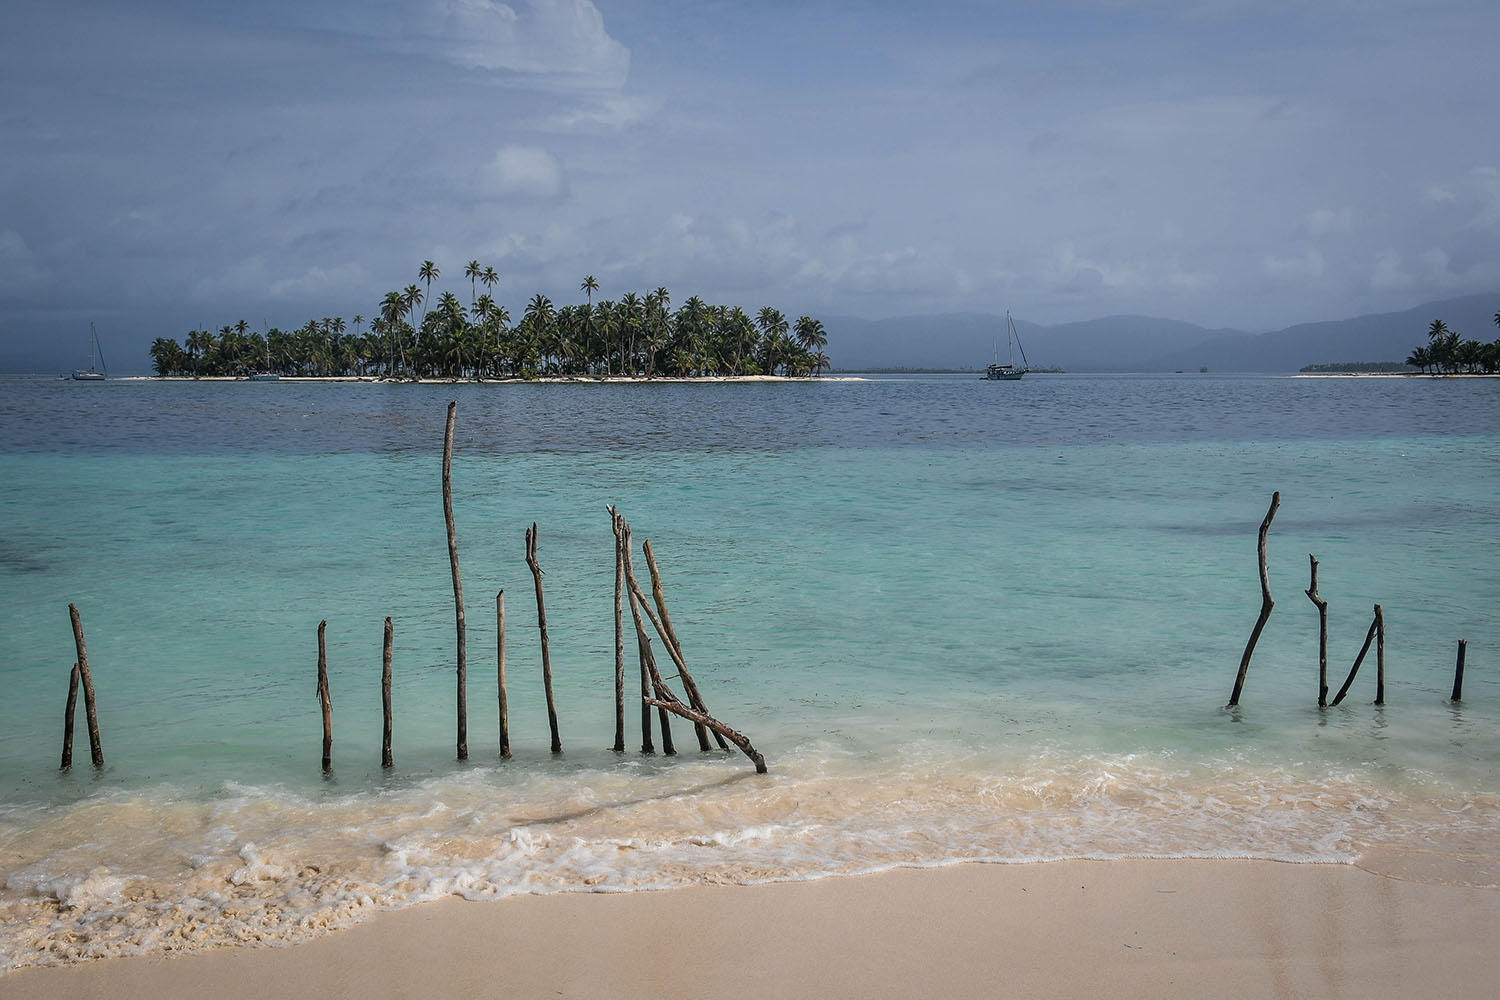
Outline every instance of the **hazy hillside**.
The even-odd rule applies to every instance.
[[[1211,330],[1181,321],[1138,316],[1117,316],[1047,327],[1017,319],[1017,327],[1032,367],[1060,367],[1070,371],[1163,371],[1209,369],[1213,371],[1295,371],[1306,364],[1357,361],[1402,361],[1414,346],[1425,342],[1425,331],[1433,319],[1441,319],[1464,337],[1488,342],[1500,335],[1492,320],[1500,305],[1499,292],[1427,303],[1408,310],[1335,321],[1302,324],[1258,335],[1236,330]],[[1006,349],[1003,315],[947,314],[872,321],[849,317],[822,317],[830,333],[828,352],[839,369],[884,368],[981,368],[992,360],[997,344],[1003,360]]]

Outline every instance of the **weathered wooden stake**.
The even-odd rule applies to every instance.
[[[69,612],[74,635],[77,658],[77,666],[82,685],[85,703],[86,722],[89,735],[92,763],[97,768],[104,767],[104,759],[98,724],[95,696],[89,668],[80,616],[75,605],[69,603]]]
[[[392,736],[392,669],[393,647],[393,626],[391,617],[386,617],[384,621],[383,640],[382,675],[383,732],[382,739],[382,768],[393,768]]]
[[[1377,668],[1377,690],[1374,705],[1383,705],[1385,701],[1385,662],[1384,649],[1385,641],[1383,615],[1380,604],[1374,604],[1374,620],[1376,631]]]
[[[1328,603],[1319,596],[1317,585],[1318,560],[1309,553],[1311,582],[1309,587],[1305,592],[1318,609],[1319,617],[1319,687],[1318,704],[1320,708],[1326,707],[1328,690],[1327,679],[1327,613]]]
[[[327,622],[323,619],[317,628],[318,649],[317,672],[317,687],[316,694],[320,704],[323,724],[322,757],[321,767],[325,773],[331,771],[331,749],[332,745],[331,726],[331,702],[327,677],[325,633]]]
[[[502,759],[509,759],[511,755],[508,728],[508,702],[506,678],[504,593],[503,589],[498,592],[496,600],[497,626],[497,666],[499,729],[499,752]]]
[[[621,518],[625,579],[630,595],[632,617],[638,640],[642,672],[643,732],[645,726],[649,724],[650,700],[653,692],[658,699],[664,694],[657,673],[648,635],[645,631],[641,616],[643,610],[648,617],[652,614],[634,578],[632,552],[632,535],[628,524]],[[675,755],[675,749],[667,708],[657,704],[664,754]],[[649,739],[643,742],[643,753],[651,753]]]
[[[1361,649],[1345,681],[1331,703],[1332,707],[1339,705],[1348,692],[1369,649],[1376,636],[1379,625],[1379,606],[1376,605],[1376,616],[1372,621]]]
[[[1462,695],[1466,650],[1466,640],[1460,638],[1458,642],[1454,681],[1450,700],[1456,702],[1462,700]]]
[[[691,707],[706,715],[708,711],[698,688],[686,667],[680,643],[673,627],[665,604],[663,590],[649,539],[643,542],[643,550],[651,577],[653,599],[659,612],[663,629],[662,639],[676,665]],[[695,723],[695,732],[702,751],[710,750],[707,727],[701,723]],[[722,749],[727,749],[728,745],[721,734],[715,733],[715,738]]]
[[[608,505],[607,510],[610,515],[615,542],[614,624],[615,632],[615,738],[612,750],[617,753],[624,753],[624,650],[622,616],[623,559],[621,532],[622,519],[614,505]]]
[[[542,573],[537,560],[538,529],[535,522],[526,532],[526,561],[533,574],[537,604],[544,686],[551,734],[551,749],[554,754],[561,752],[562,748],[559,735],[552,683],[542,582]]]
[[[452,502],[451,481],[451,468],[453,437],[456,418],[456,401],[451,401],[447,412],[442,465],[442,492],[455,605],[457,656],[457,691],[456,695],[457,729],[456,751],[458,761],[468,760],[466,705],[466,625]]]
[[[76,710],[76,704],[79,685],[79,670],[78,665],[75,661],[70,672],[69,689],[65,709],[64,738],[61,759],[60,769],[66,770],[71,768],[72,760],[72,749]]]
[[[1262,606],[1255,626],[1244,650],[1228,707],[1237,707],[1253,651],[1274,606],[1269,587],[1266,554],[1266,540],[1270,525],[1279,507],[1279,490],[1273,494],[1270,506],[1259,530],[1258,545],[1259,572],[1262,595]]]

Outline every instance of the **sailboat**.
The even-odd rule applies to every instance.
[[[1029,369],[1029,363],[1026,358],[1024,350],[1009,311],[1007,311],[1006,317],[1009,363],[1002,365],[998,363],[998,342],[995,351],[995,362],[988,366],[983,376],[987,380],[1020,380]],[[1014,366],[1014,353],[1018,347],[1021,352],[1023,364],[1020,369]]]
[[[250,381],[279,381],[279,374],[271,370],[269,358],[269,340],[268,335],[263,338],[265,341],[265,366],[263,369],[250,373],[249,378]]]
[[[93,322],[90,323],[91,357],[90,369],[85,370],[74,370],[71,375],[72,380],[87,381],[105,380],[107,376],[107,366],[105,366]]]

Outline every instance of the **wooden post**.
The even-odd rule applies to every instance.
[[[554,754],[561,752],[562,748],[559,735],[552,683],[542,583],[542,573],[537,560],[538,529],[535,522],[526,532],[526,561],[533,574],[537,604],[544,686],[551,734],[551,749]]]
[[[630,594],[632,617],[638,640],[642,673],[643,726],[649,724],[650,700],[653,693],[658,700],[663,694],[651,649],[649,637],[645,631],[641,616],[642,610],[650,617],[651,612],[642,595],[633,573],[631,529],[622,517],[622,531],[625,578]],[[666,706],[657,704],[658,714],[662,735],[663,752],[667,755],[675,755],[675,749]],[[652,752],[647,742],[643,747],[643,754]]]
[[[1369,649],[1376,636],[1379,624],[1379,608],[1377,604],[1376,609],[1376,618],[1372,621],[1361,649],[1344,683],[1331,703],[1332,706],[1337,706],[1346,696]]]
[[[615,735],[613,751],[620,754],[624,752],[624,652],[622,616],[623,554],[621,532],[622,519],[614,505],[608,505],[607,510],[610,515],[615,542],[614,626],[615,632]]]
[[[98,724],[95,696],[89,668],[80,616],[75,605],[69,604],[70,618],[74,635],[77,658],[77,666],[82,685],[85,703],[86,721],[90,742],[92,763],[97,768],[104,767],[104,759]]]
[[[442,468],[442,490],[456,618],[457,670],[456,710],[457,716],[457,760],[468,760],[466,705],[466,625],[451,493],[451,465],[453,438],[456,419],[456,401],[451,401],[448,408],[445,432]]]
[[[1460,638],[1458,642],[1454,681],[1450,700],[1456,702],[1461,701],[1464,675],[1466,648],[1466,640]]]
[[[1328,603],[1319,596],[1317,585],[1318,560],[1309,553],[1311,582],[1309,587],[1305,592],[1318,609],[1319,617],[1319,683],[1318,706],[1322,708],[1326,707],[1328,690],[1327,677],[1327,613]]]
[[[326,620],[322,620],[318,626],[317,694],[321,709],[323,728],[322,753],[322,770],[326,773],[331,770],[331,702],[327,679],[325,635],[326,627]]]
[[[1262,595],[1262,606],[1255,626],[1244,650],[1228,707],[1237,707],[1253,651],[1274,606],[1269,587],[1266,554],[1266,540],[1270,525],[1279,507],[1279,490],[1273,494],[1270,506],[1259,530],[1258,545],[1259,572]]]
[[[77,696],[79,687],[79,667],[75,661],[70,672],[69,689],[65,709],[64,738],[61,759],[60,769],[67,770],[71,768],[73,739],[75,721]]]
[[[497,671],[499,722],[499,752],[502,759],[509,759],[511,755],[508,728],[508,708],[506,679],[504,594],[503,589],[498,592],[496,600],[497,624]]]
[[[382,671],[383,734],[382,739],[382,768],[393,768],[392,738],[392,668],[393,646],[393,626],[391,617],[385,617],[384,624]]]
[[[1384,649],[1385,639],[1382,608],[1379,604],[1375,604],[1373,613],[1376,633],[1377,667],[1377,690],[1374,705],[1383,705],[1385,701],[1385,662]]]
[[[686,669],[680,643],[671,623],[665,603],[663,589],[649,539],[643,542],[643,550],[651,578],[653,599],[657,607],[664,630],[662,639],[676,665],[691,707],[706,715],[708,711],[696,684]],[[702,752],[711,749],[708,737],[709,730],[703,723],[694,722],[695,732]],[[727,744],[721,734],[715,733],[715,737],[722,749],[727,749]]]

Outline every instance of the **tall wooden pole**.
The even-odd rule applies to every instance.
[[[1274,493],[1267,513],[1260,527],[1258,539],[1258,550],[1259,572],[1262,595],[1262,606],[1255,626],[1244,650],[1228,707],[1237,707],[1253,651],[1274,606],[1269,587],[1267,567],[1266,542],[1269,527],[1279,507],[1279,491]]]
[[[625,580],[629,589],[633,622],[636,630],[642,671],[643,732],[647,734],[643,744],[643,753],[653,752],[649,744],[649,722],[650,700],[653,694],[658,700],[664,697],[649,640],[642,621],[642,612],[649,616],[651,612],[647,606],[635,580],[633,570],[631,529],[622,521]],[[662,732],[663,754],[675,756],[675,747],[666,706],[657,703],[659,724]]]
[[[442,489],[456,618],[457,668],[456,712],[457,716],[457,760],[468,760],[466,704],[466,631],[464,605],[452,503],[451,476],[452,450],[457,400],[450,402],[447,413],[442,466]]]
[[[75,722],[77,696],[79,687],[79,667],[75,661],[70,672],[69,689],[67,697],[65,711],[64,738],[61,759],[60,769],[65,770],[70,769],[72,762],[72,751]]]
[[[392,735],[392,670],[393,648],[393,626],[391,617],[386,617],[384,623],[382,673],[383,732],[382,739],[382,767],[389,768],[393,767]]]
[[[533,574],[537,604],[544,686],[551,734],[551,749],[554,754],[562,751],[553,692],[542,582],[542,573],[537,560],[538,526],[534,523],[526,532],[526,561]]]
[[[327,622],[323,619],[317,628],[318,648],[317,673],[317,696],[320,704],[323,727],[322,752],[322,769],[325,773],[331,771],[331,749],[332,745],[331,726],[331,703],[327,675],[325,634]]]
[[[1385,638],[1382,608],[1379,604],[1374,604],[1374,620],[1376,631],[1377,668],[1377,690],[1374,705],[1383,705],[1385,701],[1385,656],[1384,652]]]
[[[617,753],[624,753],[624,655],[622,601],[623,577],[623,554],[621,530],[622,519],[615,506],[611,505],[606,508],[611,517],[615,546],[614,624],[615,632],[615,738],[612,750]]]
[[[1458,642],[1454,681],[1450,700],[1456,702],[1462,700],[1462,691],[1464,676],[1466,649],[1466,640],[1460,638]]]
[[[505,624],[504,594],[503,589],[498,592],[496,600],[497,628],[497,666],[499,729],[499,752],[502,759],[509,759],[511,755],[508,728],[508,709],[506,675]]]
[[[1361,649],[1345,681],[1331,702],[1331,706],[1337,706],[1346,696],[1369,649],[1376,636],[1380,625],[1379,612],[1379,606],[1376,605],[1376,616],[1372,621]]]
[[[1311,584],[1305,592],[1318,609],[1319,617],[1319,687],[1318,704],[1320,708],[1326,707],[1328,690],[1327,677],[1327,613],[1328,603],[1319,596],[1317,582],[1318,560],[1309,553]]]
[[[98,724],[94,690],[88,663],[81,620],[75,605],[69,604],[70,618],[75,640],[78,670],[83,689],[85,703],[86,721],[90,742],[92,762],[96,768],[104,767],[104,759]]]

